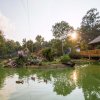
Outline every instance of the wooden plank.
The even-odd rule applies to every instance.
[[[100,49],[96,49],[94,50],[81,51],[80,54],[80,55],[88,57],[100,57]]]

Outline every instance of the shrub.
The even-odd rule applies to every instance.
[[[54,59],[52,50],[50,49],[52,48],[45,48],[44,50],[43,48],[42,54],[48,61],[52,61]]]
[[[81,59],[82,57],[79,52],[73,51],[69,54],[70,58],[75,59]]]
[[[60,58],[61,63],[65,63],[71,60],[72,59],[68,56],[70,55],[65,55],[61,56],[61,60]]]
[[[31,64],[36,65],[40,63],[41,62],[37,59],[33,59],[31,62]]]
[[[17,58],[16,57],[16,61],[17,67],[23,67],[26,62],[27,62],[27,58],[22,56],[21,56]]]
[[[42,59],[35,56],[30,56],[27,61],[26,65],[42,65]]]

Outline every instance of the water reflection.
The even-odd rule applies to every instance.
[[[72,78],[76,86],[77,84],[78,74],[76,70],[74,71],[73,72],[71,78]]]
[[[0,98],[1,96],[5,97],[11,97],[11,93],[14,93],[15,89],[16,91],[20,91],[16,88],[18,88],[18,86],[25,88],[25,87],[27,84],[31,87],[29,88],[37,88],[39,89],[40,84],[45,91],[45,88],[46,90],[45,85],[49,86],[50,84],[52,85],[51,90],[52,88],[52,93],[56,93],[57,94],[56,96],[57,98],[57,95],[66,96],[71,95],[69,94],[74,93],[73,91],[78,89],[82,89],[81,93],[82,92],[84,96],[84,100],[99,100],[100,98],[100,66],[98,65],[83,65],[83,67],[81,66],[74,68],[76,69],[71,69],[69,68],[65,69],[47,70],[42,70],[24,69],[0,69]],[[8,90],[9,91],[12,91],[8,93],[8,94],[4,92],[5,91],[7,91],[7,88],[7,87],[12,90]],[[12,81],[13,83],[13,84],[9,86],[9,83],[10,85]],[[5,81],[8,79],[10,79],[10,81]],[[3,100],[9,100],[4,98]],[[27,90],[28,89],[24,90],[27,91]],[[17,75],[17,79],[16,77]],[[38,90],[37,92],[39,92]],[[72,99],[74,100],[74,98]],[[12,88],[9,88],[10,87]],[[3,95],[4,93],[4,96]]]
[[[86,100],[99,100],[100,98],[100,66],[97,66],[97,67],[93,65],[88,66],[90,67],[85,67],[80,70],[78,70],[79,77],[78,78],[78,83],[77,83],[79,87],[81,87],[83,90],[84,95],[85,99]]]
[[[74,91],[75,87],[75,83],[74,80],[70,77],[73,71],[74,70],[69,70],[71,71],[67,71],[61,74],[57,74],[59,75],[55,78],[54,83],[54,90],[58,95],[62,95],[65,96],[71,93],[73,89]]]
[[[8,100],[10,94],[11,95],[16,89],[16,85],[14,84],[16,79],[19,77],[15,75],[13,76],[15,77],[9,78],[11,77],[6,77],[4,83],[4,85],[0,91],[0,100]]]

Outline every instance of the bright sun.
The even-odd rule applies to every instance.
[[[76,32],[72,32],[74,33],[71,33],[71,36],[72,40],[76,40],[77,38],[78,37]]]

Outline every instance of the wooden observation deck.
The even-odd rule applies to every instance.
[[[81,51],[80,54],[85,57],[100,57],[100,49],[97,49],[93,50]]]

